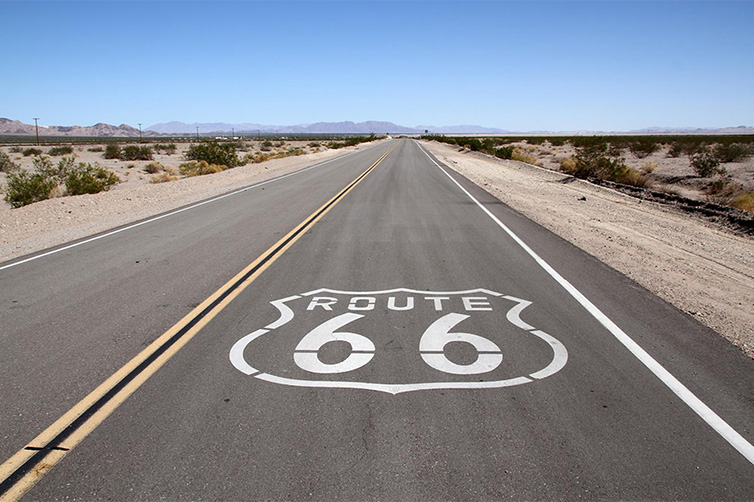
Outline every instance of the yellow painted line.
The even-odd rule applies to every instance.
[[[398,145],[394,146],[341,191],[309,216],[281,239],[174,325],[40,434],[23,449],[18,452],[0,466],[0,502],[15,501],[25,494],[41,477],[86,437],[191,339],[315,224],[389,155]]]

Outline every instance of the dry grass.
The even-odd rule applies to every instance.
[[[560,170],[567,173],[572,174],[576,172],[577,168],[577,164],[576,159],[572,156],[564,158],[560,159]]]
[[[523,162],[534,165],[538,165],[538,160],[535,156],[525,153],[520,148],[515,148],[512,154],[512,160]],[[530,148],[529,151],[533,151]]]
[[[149,174],[156,174],[160,172],[165,170],[165,168],[161,163],[156,161],[152,161],[144,167],[144,171]]]
[[[179,177],[168,172],[163,172],[154,176],[150,179],[150,183],[155,184],[170,182],[180,179]]]
[[[191,161],[180,165],[180,173],[187,177],[191,177],[204,175],[218,173],[228,169],[228,167],[223,165],[210,164],[205,161]]]
[[[745,192],[734,199],[731,205],[736,208],[751,212],[754,212],[754,192]]]

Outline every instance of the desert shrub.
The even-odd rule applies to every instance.
[[[26,170],[21,170],[18,172],[7,173],[7,181],[6,192],[4,199],[14,208],[20,207],[49,198],[51,193],[57,186],[57,182],[43,173],[32,173]]]
[[[238,166],[241,162],[236,153],[235,145],[231,143],[222,143],[215,141],[207,141],[197,144],[192,144],[188,149],[185,156],[189,160],[204,161],[209,164],[222,165],[226,166],[230,168]]]
[[[18,170],[18,165],[14,163],[8,155],[4,152],[0,151],[0,172],[12,172]]]
[[[91,152],[100,153],[98,152],[103,152],[104,150],[101,146],[98,146],[94,147],[88,148],[88,151]]]
[[[683,152],[682,146],[681,144],[677,142],[673,142],[670,146],[669,148],[666,156],[672,158],[676,158],[680,156]]]
[[[610,180],[619,183],[639,187],[647,186],[649,182],[646,176],[640,172],[632,168],[623,165],[622,168],[618,169],[612,173]]]
[[[700,152],[691,156],[690,159],[690,164],[698,176],[704,178],[709,177],[716,173],[721,174],[725,174],[725,169],[721,167],[719,159],[710,148],[705,148]]]
[[[311,148],[318,148],[322,145],[320,143],[316,142],[311,142],[306,146],[309,146]]]
[[[266,140],[260,145],[263,147],[271,148],[273,145],[273,144],[270,140]]]
[[[154,174],[159,173],[159,172],[164,170],[164,166],[159,162],[155,161],[148,163],[144,168],[145,172],[150,174]]]
[[[203,161],[193,161],[181,164],[179,167],[180,173],[185,176],[190,177],[217,173],[227,169],[227,167],[222,165],[210,164],[208,162],[201,160]]]
[[[678,137],[672,140],[667,155],[670,157],[678,157],[682,155],[693,155],[700,152],[708,141],[703,137],[688,136],[690,137]]]
[[[104,159],[120,159],[122,154],[121,147],[117,144],[109,144],[105,146]]]
[[[60,146],[58,147],[53,147],[48,151],[48,155],[53,156],[68,155],[73,154],[73,146]]]
[[[13,146],[15,147],[11,147],[9,151],[12,153],[20,153],[22,152],[22,148],[19,146]]]
[[[167,172],[164,172],[154,176],[150,179],[150,183],[156,184],[175,181],[179,179],[179,177],[175,175],[171,174]]]
[[[563,138],[549,138],[548,140],[553,147],[557,147],[561,146],[565,143],[565,139]]]
[[[511,146],[502,146],[504,147],[494,148],[494,155],[499,158],[504,159],[512,159],[513,155],[514,148]]]
[[[750,191],[741,194],[732,201],[731,205],[736,208],[751,212],[754,212],[754,191]]]
[[[148,146],[128,145],[122,148],[120,159],[125,161],[140,160],[153,160],[153,150]]]
[[[571,157],[562,158],[560,161],[560,170],[567,173],[575,175],[577,171],[577,163],[575,157],[571,156]]]
[[[631,152],[638,158],[644,158],[650,155],[659,149],[659,145],[654,139],[650,138],[639,138],[628,142],[628,147]]]
[[[271,159],[273,156],[266,154],[262,153],[258,154],[247,153],[243,160],[244,164],[253,163],[261,163]]]
[[[37,156],[32,161],[37,173],[50,180],[56,184],[60,184],[64,182],[65,178],[75,165],[75,156],[61,158],[55,166],[48,156]]]
[[[163,152],[167,155],[171,155],[177,151],[177,147],[174,143],[164,144],[160,144],[158,143],[153,145],[153,149],[158,153]]]
[[[485,139],[481,140],[482,148],[485,151],[493,151],[496,147],[496,143],[494,139],[492,138],[483,138]]]
[[[105,168],[100,166],[81,163],[69,172],[65,180],[65,185],[69,195],[93,194],[105,191],[121,181],[115,173]]]
[[[571,173],[575,176],[582,178],[594,177],[600,179],[638,186],[644,186],[647,182],[646,178],[637,171],[626,166],[624,159],[614,155],[615,150],[604,142],[594,142],[577,148],[573,159],[575,164]]]
[[[484,146],[480,140],[476,138],[466,138],[464,142],[463,147],[472,151],[485,151]]]
[[[28,148],[22,151],[23,155],[27,157],[32,155],[37,156],[43,154],[42,150],[35,148]]]
[[[524,153],[520,148],[514,148],[512,155],[512,160],[523,162],[530,164],[536,164],[537,158],[531,155]]]
[[[751,145],[746,145],[738,143],[734,143],[730,144],[717,144],[713,149],[713,154],[721,163],[732,162],[740,162],[750,157],[754,153]]]

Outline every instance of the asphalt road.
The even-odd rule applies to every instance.
[[[754,363],[699,323],[590,256],[528,220],[449,169],[442,170],[414,141],[395,139],[302,172],[79,246],[0,270],[0,460],[23,457],[26,468],[1,470],[9,493],[33,479],[25,500],[381,499],[385,500],[568,499],[754,499]],[[131,391],[115,388],[92,409],[78,403],[177,323],[170,347],[154,369],[146,363],[129,374]],[[83,416],[50,443],[36,443],[34,438],[70,410]]]

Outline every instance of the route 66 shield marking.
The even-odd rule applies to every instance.
[[[276,384],[304,387],[367,389],[395,394],[419,390],[448,389],[488,389],[521,385],[552,376],[564,367],[569,353],[559,340],[522,320],[520,315],[532,302],[484,289],[447,292],[420,291],[404,288],[382,291],[360,292],[341,291],[325,288],[272,301],[280,315],[276,321],[243,337],[234,344],[230,352],[231,363],[242,373]]]

